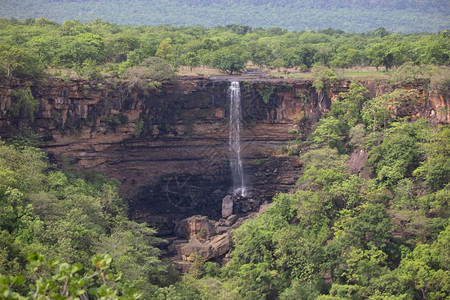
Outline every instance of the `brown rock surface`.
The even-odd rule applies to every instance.
[[[196,215],[191,217],[184,219],[178,222],[176,226],[174,231],[176,235],[182,238],[186,238],[190,240],[195,239],[201,241],[207,240],[209,238],[215,235],[215,231],[214,227],[210,221],[207,216],[202,216]]]
[[[369,156],[368,153],[363,150],[355,150],[346,162],[349,166],[349,172],[352,174],[358,174],[362,171],[367,160]]]
[[[228,195],[224,197],[222,201],[222,218],[226,218],[232,215],[233,213],[233,200],[232,196]]]
[[[194,253],[198,254],[206,260],[208,260],[214,256],[213,250],[210,244],[208,244],[202,243],[197,240],[192,240],[187,243],[179,244],[175,246],[180,260],[188,260],[190,256]]]
[[[216,236],[210,243],[214,257],[217,258],[223,255],[231,249],[231,244],[232,246],[230,235],[229,233],[224,233],[224,234]]]
[[[225,226],[232,226],[237,221],[239,217],[236,215],[230,215],[226,220],[224,223]]]

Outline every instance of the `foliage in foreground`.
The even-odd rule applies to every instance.
[[[167,263],[163,263],[159,256],[159,250],[154,246],[160,241],[154,237],[155,231],[142,224],[138,224],[127,219],[127,205],[118,195],[118,182],[99,176],[94,176],[89,180],[77,178],[72,174],[62,172],[49,164],[44,153],[38,149],[30,146],[24,146],[20,139],[16,141],[14,146],[0,142],[0,275],[0,299],[22,299],[17,295],[22,295],[28,299],[73,299],[77,297],[95,299],[133,299],[141,295],[145,300],[160,286],[170,283],[176,276],[170,276],[171,270]]]

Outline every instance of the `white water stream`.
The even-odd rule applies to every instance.
[[[229,134],[230,156],[230,164],[233,183],[233,190],[235,195],[246,196],[246,189],[244,179],[244,173],[242,161],[241,156],[241,125],[242,121],[241,108],[241,94],[239,82],[233,81],[229,89],[230,101],[230,129]]]

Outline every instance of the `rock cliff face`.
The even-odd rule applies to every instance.
[[[14,79],[1,79],[0,84],[0,136],[5,137],[17,133],[21,127],[30,126],[44,138],[43,149],[57,162],[63,155],[80,168],[104,173],[121,181],[123,196],[130,200],[132,218],[155,225],[163,234],[173,232],[174,221],[196,214],[206,215],[213,218],[221,218],[222,197],[230,193],[231,181],[228,140],[229,126],[229,99],[227,93],[230,84],[229,80],[212,80],[201,78],[185,78],[176,82],[165,83],[159,88],[138,88],[121,81],[98,83],[74,79],[66,82],[58,79],[27,83]],[[298,176],[300,166],[296,158],[280,155],[279,149],[294,137],[288,131],[296,126],[301,130],[308,131],[321,114],[327,111],[339,93],[348,89],[349,82],[343,83],[320,101],[310,81],[297,81],[261,79],[241,81],[243,128],[241,136],[244,168],[252,197],[249,201],[235,205],[239,213],[255,210],[264,201],[270,199],[276,192],[285,191],[293,187]],[[446,123],[450,120],[449,111],[449,101],[445,96],[431,95],[425,104],[408,108],[409,115],[431,117],[435,122]],[[12,92],[26,86],[30,86],[33,97],[39,101],[39,109],[32,120],[24,109],[13,117],[10,105],[17,100]],[[380,86],[365,82],[374,95],[381,92]]]

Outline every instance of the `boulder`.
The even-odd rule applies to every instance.
[[[189,241],[182,239],[176,239],[171,242],[167,249],[168,252],[172,254],[176,254],[177,252],[176,246],[180,244],[186,243]]]
[[[209,243],[212,249],[213,258],[214,257],[218,258],[223,255],[231,249],[231,239],[229,234],[228,233],[224,233],[224,234],[217,236]]]
[[[222,201],[222,218],[226,218],[233,214],[233,200],[232,196],[228,195],[224,197]]]
[[[349,166],[349,172],[352,174],[356,174],[360,173],[363,169],[366,162],[368,158],[369,154],[363,150],[355,150],[351,155],[346,162]]]
[[[192,240],[187,243],[186,243],[175,245],[176,250],[180,259],[185,260],[189,260],[191,254],[196,253],[206,260],[210,259],[210,258],[214,257],[212,248],[210,244],[206,243],[202,243],[197,240]]]
[[[232,243],[231,242],[230,234],[225,233],[215,237],[213,240],[207,243],[202,243],[197,240],[191,240],[188,242],[174,245],[179,258],[184,261],[188,261],[193,253],[195,253],[202,257],[203,259],[208,260],[213,258],[217,258],[223,255],[228,252],[231,248]]]
[[[230,215],[226,220],[224,223],[225,226],[229,226],[228,227],[233,225],[238,220],[238,216],[236,215]]]
[[[230,230],[230,227],[228,226],[217,226],[216,229],[216,234],[220,235],[221,234],[225,233]]]
[[[204,241],[210,237],[215,235],[215,230],[213,225],[209,219],[205,216],[196,215],[182,220],[177,223],[174,231],[177,236],[183,238],[190,239],[188,240],[195,239],[200,241]]]

